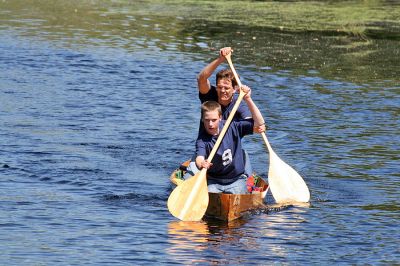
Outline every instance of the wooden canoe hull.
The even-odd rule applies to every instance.
[[[231,221],[241,217],[246,213],[251,210],[259,208],[265,206],[263,202],[263,198],[261,197],[261,193],[253,194],[235,194],[213,193],[209,193],[209,204],[206,212],[206,216],[226,221]]]
[[[264,199],[268,190],[268,185],[265,180],[260,177],[256,187],[262,187],[261,191],[253,191],[252,194],[236,194],[214,193],[209,193],[209,204],[205,215],[206,217],[226,221],[231,221],[239,218],[250,211],[259,208],[265,207],[264,203]],[[186,168],[189,162],[187,160],[177,169],[170,175],[170,180],[173,185],[178,185],[184,181],[182,178],[186,171]]]

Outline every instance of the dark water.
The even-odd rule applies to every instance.
[[[196,42],[178,34],[168,40],[149,35],[133,34],[129,37],[119,32],[121,23],[112,22],[105,28],[84,28],[85,19],[81,17],[81,24],[68,26],[45,17],[39,21],[33,8],[28,13],[5,7],[1,12],[0,40],[0,242],[0,265],[72,265],[173,263],[226,264],[396,264],[400,263],[399,232],[399,176],[400,142],[399,104],[400,88],[396,79],[398,61],[388,65],[386,70],[375,71],[373,62],[362,66],[378,76],[368,79],[354,72],[336,78],[316,65],[307,69],[303,63],[292,65],[268,65],[265,60],[250,64],[251,55],[245,58],[246,43],[239,47],[237,69],[245,83],[253,88],[253,98],[266,118],[270,128],[268,134],[275,151],[304,177],[312,193],[311,206],[289,206],[285,208],[260,211],[227,225],[213,221],[194,223],[179,222],[169,214],[166,204],[170,191],[168,176],[177,165],[191,156],[198,123],[199,105],[197,98],[195,75],[218,53],[213,50],[227,41],[224,36],[205,36]],[[260,136],[251,136],[246,143],[255,170],[265,176],[268,170],[268,156]],[[152,18],[135,18],[137,29],[153,26]],[[158,24],[160,35],[164,36],[171,24]],[[374,40],[371,44],[383,48],[385,40]],[[396,41],[388,40],[386,45],[396,47]],[[87,24],[95,25],[88,17]]]

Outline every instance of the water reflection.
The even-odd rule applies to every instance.
[[[175,221],[170,222],[168,226],[168,232],[170,240],[174,247],[170,251],[171,254],[180,253],[184,249],[188,248],[200,251],[206,249],[208,242],[212,242],[214,245],[222,241],[234,241],[236,229],[239,228],[245,224],[247,220],[241,219],[237,219],[229,222],[214,220],[209,220],[197,222]]]
[[[303,204],[302,206],[286,205],[272,205],[270,210],[276,210],[279,212],[273,212],[273,215],[269,215],[259,220],[254,226],[258,226],[259,242],[263,243],[264,250],[267,250],[270,255],[273,254],[276,260],[287,258],[287,257],[296,247],[300,243],[306,238],[305,223],[308,223],[309,208],[310,204]],[[285,243],[285,245],[280,245],[279,243]],[[285,210],[283,212],[279,210]]]
[[[173,237],[170,241],[178,246],[185,246],[189,243],[204,243],[208,241],[209,232],[207,223],[203,222],[196,222],[178,221],[174,221],[168,224],[168,234]],[[200,246],[199,248],[201,249],[205,248]]]
[[[180,261],[195,263],[205,263],[218,264],[225,260],[226,262],[233,261],[239,261],[242,259],[237,254],[237,258],[230,256],[226,260],[224,257],[230,249],[240,247],[240,250],[251,250],[252,246],[256,244],[255,238],[248,238],[245,231],[239,229],[246,224],[246,220],[242,219],[238,219],[227,223],[227,222],[212,220],[197,222],[172,221],[168,226],[169,243],[171,244],[168,249],[168,253]],[[198,255],[189,257],[188,254],[193,254],[193,252]]]
[[[207,248],[207,244],[209,236],[208,225],[204,222],[193,222],[177,221],[173,221],[168,224],[168,240],[169,244],[167,249],[167,253],[172,257],[179,261],[189,261],[192,263],[204,263],[208,260],[203,260],[199,255],[198,259],[188,255],[189,254],[199,254]]]
[[[285,243],[296,242],[301,236],[303,229],[303,224],[307,222],[307,217],[309,204],[305,204],[301,206],[296,206],[284,204],[275,204],[263,209],[254,210],[243,218],[228,222],[209,219],[205,221],[197,222],[171,221],[168,225],[168,241],[170,245],[168,249],[168,254],[180,261],[195,263],[207,262],[212,264],[229,263],[233,261],[240,263],[246,263],[250,258],[258,259],[266,256],[265,254],[256,250],[268,250],[268,256],[272,255],[277,258],[283,258],[288,255],[289,251],[285,245],[276,245],[276,241],[284,241]],[[197,256],[192,256],[194,252]],[[287,232],[293,232],[288,235]],[[246,257],[246,261],[242,260]]]

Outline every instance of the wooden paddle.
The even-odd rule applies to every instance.
[[[207,169],[203,168],[202,170],[176,187],[171,193],[168,199],[168,208],[171,214],[181,220],[186,221],[200,221],[204,215],[207,209],[209,200],[207,184]],[[217,140],[207,160],[211,162],[214,156],[217,151],[224,136],[245,94],[241,89],[240,93],[236,102],[222,130],[219,135]],[[225,57],[231,63],[230,54]]]
[[[269,153],[269,159],[270,163],[268,175],[268,179],[272,195],[277,203],[288,203],[301,202],[305,203],[310,201],[310,193],[308,188],[305,182],[301,176],[290,166],[283,161],[278,156],[273,150],[269,142],[265,133],[263,131],[262,135],[264,142],[268,149]]]
[[[274,198],[277,203],[309,202],[310,198],[310,193],[308,188],[302,177],[290,166],[280,159],[276,153],[273,150],[264,131],[261,134],[269,152],[269,160],[270,162],[268,176],[268,181],[272,194]],[[241,82],[232,63],[230,58],[227,58],[228,62],[233,73],[240,88],[242,86]]]

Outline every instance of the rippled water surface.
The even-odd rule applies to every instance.
[[[272,44],[237,42],[223,34],[201,34],[191,39],[189,33],[171,33],[182,18],[164,21],[160,18],[132,16],[121,7],[118,11],[102,6],[78,6],[73,12],[53,17],[45,0],[25,8],[3,4],[0,14],[0,206],[0,265],[49,265],[183,263],[216,264],[400,264],[399,201],[399,176],[400,143],[398,63],[392,56],[398,52],[399,42],[393,39],[368,41],[374,58],[379,58],[380,53],[389,58],[386,70],[377,67],[369,60],[356,60],[348,76],[338,60],[351,56],[346,53],[335,59],[326,48],[315,48],[319,55],[326,54],[327,59],[309,56],[314,65],[305,65],[306,60],[281,65],[276,61],[290,61],[286,48],[307,42],[315,37],[271,35]],[[232,45],[236,50],[233,60],[245,84],[253,88],[253,98],[269,124],[269,139],[276,152],[303,176],[312,194],[310,206],[289,206],[258,211],[228,224],[215,221],[193,223],[177,221],[168,211],[166,202],[170,192],[169,175],[183,161],[192,155],[198,126],[199,110],[195,76],[216,54],[221,45]],[[268,156],[260,136],[251,136],[245,141],[254,168],[265,177],[268,170]],[[274,57],[251,61],[257,49],[274,49]],[[283,42],[282,53],[276,51],[279,39]],[[96,17],[75,15],[82,10]],[[321,67],[325,61],[335,66],[331,69]],[[358,69],[377,74],[367,76]],[[269,195],[267,203],[274,204]]]

